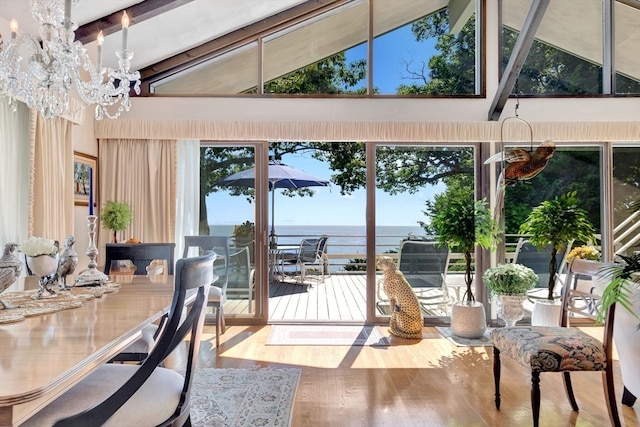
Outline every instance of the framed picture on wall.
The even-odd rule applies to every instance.
[[[83,153],[74,152],[74,178],[73,182],[74,188],[74,204],[78,206],[89,206],[91,203],[90,212],[96,205],[96,200],[97,178],[98,174],[97,167],[97,158]]]

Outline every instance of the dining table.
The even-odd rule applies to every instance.
[[[80,307],[65,309],[47,314],[29,316],[16,322],[0,324],[0,426],[18,426],[104,363],[108,362],[140,336],[144,327],[158,320],[169,311],[174,291],[174,277],[170,275],[157,275],[153,276],[137,275],[121,276],[111,275],[110,279],[117,289],[95,298],[87,299]],[[17,288],[25,291],[38,288],[38,278],[20,276]],[[83,292],[78,287],[71,292]]]

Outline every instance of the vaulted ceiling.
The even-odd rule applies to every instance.
[[[120,21],[124,9],[132,19],[128,37],[129,50],[135,53],[131,67],[140,71],[144,80],[150,81],[174,73],[191,65],[205,62],[222,48],[234,46],[274,28],[282,28],[319,13],[328,11],[345,4],[348,0],[104,0],[98,1],[82,0],[72,8],[72,21],[77,24],[76,38],[84,43],[89,52],[97,51],[95,39],[99,30],[104,31],[103,65],[117,67],[117,59],[114,53],[121,45]],[[594,62],[601,63],[602,49],[600,0],[581,0],[582,8],[575,7],[573,1],[551,2],[545,18],[535,33],[536,38]],[[619,50],[616,62],[617,69],[635,78],[640,78],[640,0],[618,0],[615,6],[624,8],[624,13],[619,13],[617,25],[629,27],[617,33],[616,46]],[[394,6],[378,16],[388,17],[389,23],[374,21],[374,27],[386,32],[385,25],[401,25],[424,14],[461,0],[430,0],[423,2],[407,0],[380,3]],[[30,13],[28,0],[0,0],[0,32],[8,33],[8,22],[12,17],[18,20],[21,30],[37,34],[37,26]],[[531,0],[509,0],[505,5],[503,20],[505,25],[521,31],[523,19],[532,4]],[[288,72],[297,68],[301,62],[310,63],[321,58],[301,58],[296,56],[314,54],[306,47],[314,41],[305,39],[305,45],[288,45],[289,53],[282,55],[281,71]],[[348,29],[350,22],[325,20],[328,26],[317,30],[314,34],[331,34]],[[361,42],[366,30],[349,35],[345,33],[335,51],[340,51]],[[202,87],[192,83],[191,93],[207,93]],[[224,73],[222,78],[233,79],[233,74],[221,69]],[[240,69],[239,64],[230,65],[232,71]]]

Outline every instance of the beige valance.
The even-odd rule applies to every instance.
[[[102,139],[189,139],[225,141],[384,141],[429,142],[469,142],[500,141],[502,133],[504,141],[543,141],[549,139],[559,142],[640,141],[640,121],[566,122],[530,122],[533,139],[526,123],[519,120],[508,120],[504,122],[389,122],[375,121],[339,122],[317,121],[312,122],[292,121],[203,121],[137,120],[121,119],[95,122],[95,137]]]

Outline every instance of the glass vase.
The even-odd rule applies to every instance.
[[[524,317],[524,310],[523,303],[526,297],[523,295],[497,295],[497,316],[502,319],[503,319],[507,327],[511,327],[515,326],[516,322],[520,320]]]

